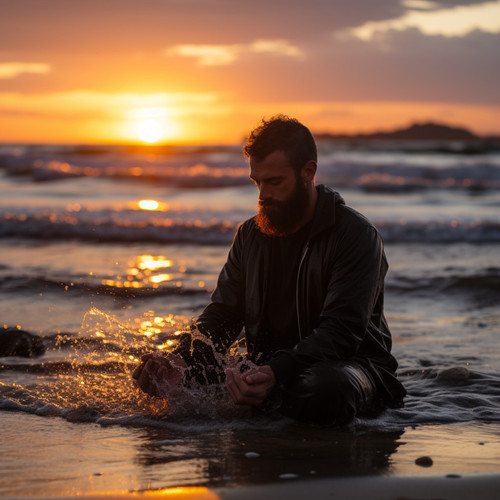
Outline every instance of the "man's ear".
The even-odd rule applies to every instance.
[[[309,160],[303,167],[301,172],[302,178],[304,182],[313,182],[314,180],[317,169],[317,164],[314,160]]]

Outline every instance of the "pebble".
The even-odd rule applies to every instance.
[[[246,452],[245,455],[246,458],[259,458],[260,456],[260,454],[255,452]]]
[[[423,467],[431,467],[433,464],[433,459],[427,456],[422,456],[424,457],[420,457],[415,460],[416,465]]]
[[[466,380],[470,378],[470,373],[468,369],[464,367],[453,367],[442,370],[438,373],[437,378],[439,381],[456,382]]]

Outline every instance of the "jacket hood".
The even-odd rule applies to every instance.
[[[310,237],[313,237],[324,230],[334,225],[336,221],[336,210],[339,205],[345,205],[345,201],[339,193],[327,186],[320,184],[316,188],[318,195],[315,211],[313,216],[312,225],[310,233]]]

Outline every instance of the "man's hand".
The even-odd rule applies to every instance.
[[[141,356],[141,364],[133,371],[132,376],[137,386],[144,392],[152,396],[164,397],[175,394],[183,379],[183,374],[184,370],[187,366],[183,359],[176,355],[172,354],[163,355],[152,353]]]
[[[230,394],[233,401],[237,404],[256,406],[260,406],[272,390],[276,383],[276,379],[273,371],[270,366],[265,365],[258,367],[254,367],[247,371],[241,374],[237,368],[226,369],[226,386]]]

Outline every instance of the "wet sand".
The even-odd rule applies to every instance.
[[[241,441],[249,436],[236,430],[221,434],[221,441],[212,443],[219,460],[207,460],[207,451],[196,458],[182,442],[179,457],[166,458],[176,445],[173,439],[163,443],[159,455],[155,454],[155,447],[164,430],[68,422],[56,417],[50,418],[3,410],[0,414],[2,456],[0,460],[0,497],[35,498],[140,498],[159,496],[171,499],[233,500],[285,498],[289,500],[308,498],[433,499],[497,499],[500,486],[500,427],[498,423],[438,424],[406,428],[399,439],[396,451],[386,458],[387,468],[370,471],[362,455],[342,469],[326,457],[298,456],[296,445],[277,457],[272,455],[272,447],[259,449],[260,453],[250,453],[253,443]],[[380,451],[380,441],[369,433],[363,438],[362,445]],[[330,452],[342,453],[343,447],[337,447]],[[224,453],[233,453],[224,458]]]
[[[357,500],[361,499],[380,500],[394,499],[401,500],[431,499],[450,500],[497,500],[500,486],[500,475],[451,476],[444,477],[434,476],[412,477],[367,477],[306,481],[293,481],[286,484],[274,484],[254,486],[242,486],[235,488],[213,489],[202,487],[183,487],[158,490],[150,490],[138,493],[122,492],[103,492],[77,497],[83,500],[94,500],[100,498],[108,500],[144,499],[153,498],[167,498],[171,500],[272,500],[285,498],[289,500],[301,500],[305,498],[324,499],[339,498],[343,500]]]

